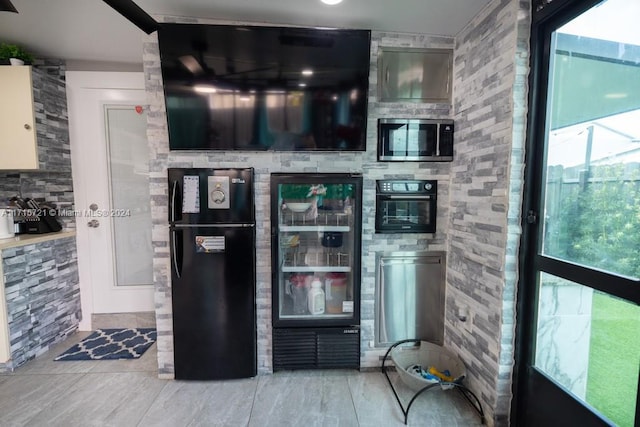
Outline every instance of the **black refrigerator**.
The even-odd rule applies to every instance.
[[[255,279],[255,227],[253,177],[253,169],[181,169],[169,168],[168,173],[172,305],[173,314],[175,379],[214,380],[252,377],[257,374],[256,338]]]
[[[362,175],[331,173],[277,173],[271,175],[272,279],[273,359],[274,370],[338,368],[360,368],[360,300]]]

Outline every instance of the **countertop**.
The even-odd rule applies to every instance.
[[[41,234],[21,234],[10,238],[0,239],[0,250],[21,246],[40,243],[53,240],[72,237],[76,235],[75,229],[70,231],[63,231]]]

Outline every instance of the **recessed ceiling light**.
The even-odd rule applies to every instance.
[[[201,93],[216,93],[217,91],[218,90],[214,87],[209,85],[198,85],[194,86],[194,88],[195,91]]]
[[[302,75],[308,76],[313,75],[313,70],[309,69],[305,69],[303,70],[302,71]]]
[[[330,5],[334,5],[338,4],[342,2],[342,0],[320,0],[325,4]]]
[[[305,87],[307,86],[306,83],[299,83],[298,86],[301,87]]]

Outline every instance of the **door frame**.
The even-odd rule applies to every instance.
[[[75,122],[77,110],[89,107],[82,104],[84,90],[145,90],[144,77],[143,72],[107,72],[85,71],[68,71],[66,75],[72,169],[75,208],[78,212],[76,219],[76,235],[82,316],[79,329],[85,331],[92,330],[92,315],[95,311],[94,306],[94,299],[92,265],[90,234],[90,230],[86,225],[88,218],[83,213],[92,202],[89,198],[88,190],[83,182],[83,172],[86,173],[83,167],[84,159],[91,155],[91,151],[94,147],[88,145],[86,136],[82,134],[81,127]],[[153,294],[149,302],[144,304],[141,310],[133,309],[126,311],[154,311]],[[145,288],[145,292],[153,292],[153,284],[149,286],[141,286],[136,288]],[[119,99],[103,99],[107,103],[119,104]],[[104,130],[104,119],[102,115],[100,119]]]
[[[541,210],[543,206],[542,194],[545,151],[539,141],[544,141],[550,56],[550,35],[554,30],[602,1],[598,0],[556,0],[538,11],[533,10],[532,17],[528,111],[527,138],[525,152],[525,175],[523,205],[522,232],[519,254],[519,276],[515,348],[515,364],[513,380],[513,398],[511,408],[511,424],[516,425],[549,425],[548,420],[553,420],[555,425],[569,425],[594,426],[609,425],[608,421],[600,416],[588,403],[576,399],[543,372],[534,367],[538,298],[538,275],[541,270],[552,274],[639,304],[640,296],[637,287],[631,286],[638,281],[621,278],[613,284],[607,282],[611,274],[573,264],[539,254]],[[640,420],[640,389],[636,403],[636,421]],[[552,404],[537,399],[533,400],[530,396],[545,396]]]

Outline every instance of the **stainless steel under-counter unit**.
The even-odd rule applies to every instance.
[[[414,338],[428,341],[443,346],[444,336],[444,329],[446,253],[439,251],[417,251],[415,252],[397,252],[381,253],[377,255],[375,307],[375,347],[390,345],[400,340]]]

